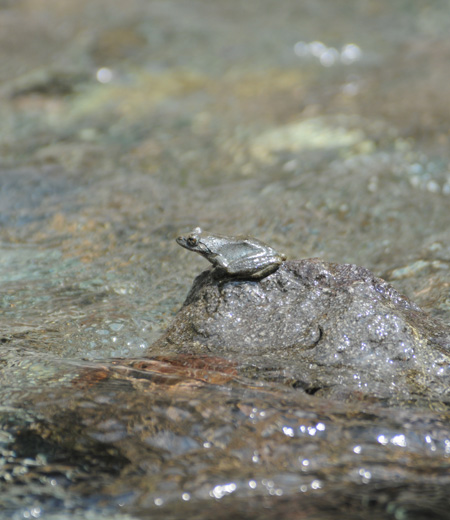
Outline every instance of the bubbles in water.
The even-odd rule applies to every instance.
[[[432,451],[436,451],[436,446],[433,440],[430,435],[426,435],[425,438],[426,443],[428,444],[431,450]]]
[[[290,437],[294,437],[294,429],[292,427],[284,426],[283,426],[282,430],[285,435]]]
[[[103,68],[98,69],[96,73],[96,77],[97,81],[103,84],[110,83],[113,78],[113,74],[112,70],[106,67],[101,67]]]
[[[396,446],[402,447],[406,447],[407,445],[406,439],[405,435],[401,434],[395,435],[394,436],[390,438],[385,435],[382,434],[377,437],[377,441],[382,445],[386,445],[390,443]]]
[[[325,51],[326,53],[327,47],[322,42],[318,41],[314,41],[310,43],[307,46],[309,50],[310,54],[318,58],[320,58]]]
[[[384,435],[379,435],[377,438],[377,440],[380,444],[385,445],[387,445],[389,441],[387,437]]]
[[[39,507],[34,507],[29,510],[24,512],[22,517],[27,519],[30,518],[40,518],[42,514],[42,509]]]
[[[400,434],[395,436],[391,439],[391,443],[397,446],[401,447],[405,447],[406,445],[406,439],[404,435],[402,434]]]
[[[362,467],[359,471],[359,474],[362,478],[362,482],[364,483],[368,483],[372,477],[372,476],[371,472],[363,468]]]
[[[445,452],[446,454],[450,454],[450,439],[445,439],[444,442],[445,448]]]
[[[210,496],[215,498],[220,499],[224,496],[232,493],[236,490],[237,486],[234,482],[231,482],[231,483],[220,485],[215,486],[211,492],[210,490]]]
[[[355,44],[352,43],[344,45],[342,49],[340,55],[341,62],[346,65],[349,65],[355,62],[360,60],[362,57],[362,52],[359,46]]]
[[[305,57],[309,55],[310,52],[308,44],[304,42],[300,41],[294,45],[294,52],[297,56],[301,57]]]
[[[328,48],[321,54],[319,58],[321,65],[326,66],[324,67],[329,67],[333,65],[338,61],[339,57],[339,53],[336,48],[331,47],[333,48]]]
[[[352,43],[348,43],[343,46],[340,51],[334,47],[329,47],[321,41],[316,41],[308,42],[298,41],[294,46],[294,53],[300,58],[308,58],[312,57],[317,59],[322,66],[326,67],[330,67],[336,64],[340,63],[344,65],[350,65],[362,59],[363,54],[361,48],[356,44]]]

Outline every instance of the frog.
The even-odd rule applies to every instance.
[[[286,255],[280,253],[265,243],[253,237],[241,235],[229,236],[204,232],[200,227],[196,227],[188,235],[176,237],[176,242],[183,247],[199,254],[206,258],[220,272],[232,277],[238,278],[261,279],[275,272],[286,259]]]

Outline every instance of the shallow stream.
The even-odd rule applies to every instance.
[[[182,304],[195,276],[208,266],[203,259],[178,247],[173,238],[197,225],[222,234],[250,233],[286,253],[289,259],[313,257],[365,266],[388,281],[437,319],[450,326],[450,82],[447,2],[357,0],[274,1],[134,0],[121,4],[107,0],[59,1],[0,1],[0,416],[0,514],[2,518],[98,519],[178,518],[395,519],[448,518],[450,474],[450,413],[447,402],[396,403],[362,399],[323,399],[256,374],[242,373],[239,363],[217,357],[173,356],[152,347]]]

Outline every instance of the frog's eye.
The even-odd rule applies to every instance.
[[[198,242],[198,240],[196,238],[192,237],[188,237],[187,240],[187,244],[192,247],[196,246]]]

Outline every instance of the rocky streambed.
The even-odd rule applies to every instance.
[[[450,449],[448,393],[449,383],[449,330],[369,270],[350,264],[335,264],[316,259],[284,262],[275,273],[256,281],[229,279],[214,268],[199,274],[169,329],[149,348],[146,357],[105,359],[101,362],[58,358],[29,349],[25,334],[2,338],[2,420],[1,468],[2,510],[15,516],[43,512],[56,519],[62,510],[79,519],[88,511],[93,518],[183,518],[277,517],[334,519],[345,518],[447,518]]]

